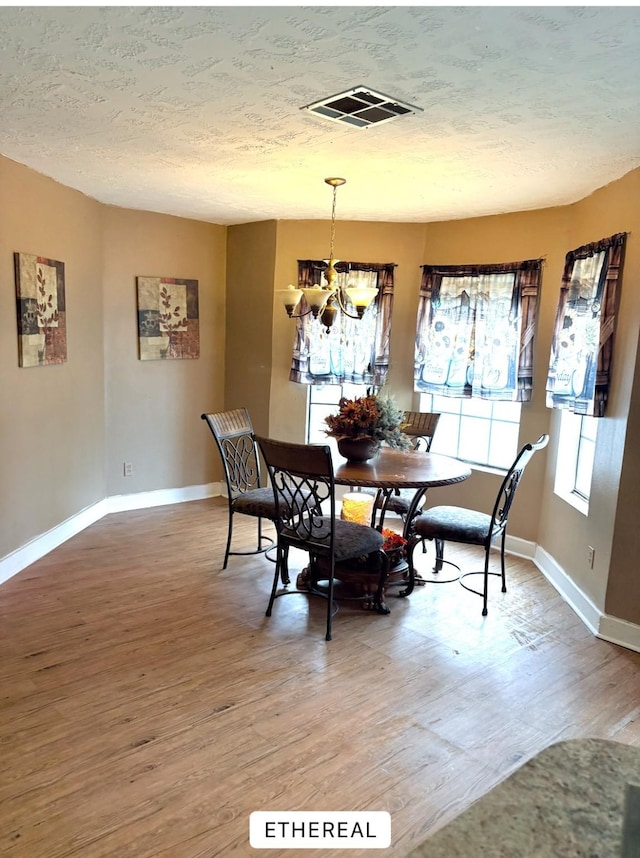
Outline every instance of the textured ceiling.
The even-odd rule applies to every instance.
[[[338,193],[338,219],[424,222],[543,207],[575,201],[640,165],[640,9],[636,7],[483,7],[479,6],[161,7],[0,7],[0,152],[102,202],[227,224],[277,218],[328,218],[332,195],[323,178],[342,175],[349,181]],[[301,106],[361,84],[423,109],[418,113],[369,129],[345,127],[301,110]]]

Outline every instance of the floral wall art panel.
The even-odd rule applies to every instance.
[[[139,351],[139,360],[176,359],[194,359],[199,357],[199,324],[198,281],[187,279],[137,276]]]
[[[24,367],[64,363],[67,358],[67,346],[64,263],[30,254],[15,252],[14,256],[17,311],[19,355],[19,366]]]

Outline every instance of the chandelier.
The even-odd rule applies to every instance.
[[[345,286],[333,286],[338,273],[334,267],[340,260],[334,258],[335,219],[337,188],[347,183],[345,178],[327,178],[323,181],[333,189],[329,258],[324,260],[326,266],[323,273],[326,284],[322,285],[318,284],[305,288],[294,288],[292,284],[286,289],[276,290],[280,297],[290,318],[300,318],[311,313],[314,318],[318,318],[328,333],[339,311],[349,318],[360,319],[377,295],[378,288],[369,286],[359,286],[349,283]],[[303,310],[299,305],[303,295],[308,309]],[[355,310],[355,314],[349,311],[348,304]]]

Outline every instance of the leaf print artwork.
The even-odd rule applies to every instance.
[[[140,360],[173,359],[191,359],[199,357],[198,281],[175,278],[147,277],[138,276],[137,281],[139,352]]]
[[[19,365],[25,367],[64,363],[67,357],[65,288],[64,263],[25,253],[14,253],[17,307],[18,313]]]

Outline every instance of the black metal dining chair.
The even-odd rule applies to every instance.
[[[424,490],[419,490],[419,497],[414,490],[398,489],[392,494],[379,491],[376,497],[376,508],[381,509],[380,526],[384,523],[384,515],[390,511],[400,516],[405,526],[405,532],[409,530],[410,524],[408,518],[410,513],[412,518],[420,513],[421,501],[425,494]],[[405,411],[402,430],[405,435],[409,436],[412,449],[429,452],[440,417],[440,413],[426,412]]]
[[[229,556],[243,556],[264,553],[274,546],[274,539],[262,533],[262,519],[276,521],[276,507],[271,486],[261,486],[260,463],[251,420],[247,409],[242,408],[225,412],[201,414],[201,419],[206,421],[212,433],[221,457],[226,481],[228,508],[228,525],[226,545],[222,569],[226,569]],[[231,551],[234,518],[235,513],[256,517],[258,530],[256,547],[246,551]]]
[[[332,639],[332,618],[337,609],[334,600],[334,583],[336,564],[372,555],[372,566],[378,570],[378,582],[374,603],[382,613],[389,613],[383,607],[383,587],[388,575],[389,561],[382,548],[383,538],[379,531],[369,526],[336,518],[335,487],[331,448],[327,445],[309,445],[284,442],[262,437],[256,438],[269,472],[276,509],[277,561],[266,616],[271,616],[275,600],[281,596],[299,592],[323,597],[327,600],[326,641]],[[309,554],[308,588],[278,590],[278,576],[289,579],[288,560],[290,547],[300,549]],[[319,589],[318,582],[327,580],[326,588]]]
[[[409,566],[409,582],[407,593],[411,592],[416,577],[412,555],[418,543],[428,540],[435,541],[436,555],[434,573],[438,573],[442,568],[443,563],[448,563],[460,571],[458,565],[444,560],[444,542],[453,542],[482,546],[485,552],[483,571],[463,573],[459,577],[460,583],[466,589],[481,596],[483,600],[482,616],[487,616],[488,580],[491,574],[502,578],[502,593],[506,592],[505,555],[505,543],[508,519],[517,489],[520,484],[523,472],[535,452],[544,448],[550,437],[544,433],[535,443],[524,444],[503,480],[490,515],[481,511],[455,506],[436,506],[425,510],[413,521],[407,547],[407,559]],[[489,572],[489,558],[492,545],[497,538],[501,538],[500,550],[501,572]],[[483,575],[483,588],[479,591],[465,583],[465,579],[475,575]]]

